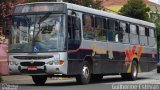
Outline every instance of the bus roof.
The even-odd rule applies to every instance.
[[[97,15],[111,18],[124,21],[137,24],[143,25],[151,27],[154,27],[155,29],[155,25],[156,24],[145,21],[137,19],[124,16],[115,14],[100,10],[95,9],[88,7],[78,5],[70,3],[64,2],[33,2],[35,3],[31,3],[19,4],[15,6],[30,4],[47,3],[45,4],[50,3],[61,3],[66,4],[68,9],[71,9],[77,11],[88,13]]]

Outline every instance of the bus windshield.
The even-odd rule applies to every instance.
[[[59,14],[45,13],[45,14],[27,15],[18,15],[12,16],[12,21],[9,46],[9,52],[42,52],[63,51],[65,47],[64,43],[65,38],[64,21],[64,16],[63,14]]]

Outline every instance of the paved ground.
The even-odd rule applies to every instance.
[[[117,88],[121,89],[122,90],[156,90],[160,90],[160,74],[157,74],[156,70],[153,70],[153,71],[145,73],[140,73],[139,76],[138,80],[134,81],[126,81],[122,80],[120,76],[119,75],[113,76],[105,76],[103,80],[98,82],[96,82],[86,85],[79,85],[77,84],[75,79],[73,78],[71,78],[63,80],[56,80],[52,78],[48,78],[48,80],[44,86],[35,86],[32,81],[30,76],[7,76],[3,77],[4,79],[3,83],[18,86],[16,90],[112,90],[117,90]],[[130,87],[128,89],[127,87],[128,83]],[[135,89],[136,88],[138,89]]]
[[[16,84],[34,84],[32,80],[31,76],[23,75],[14,75],[10,76],[2,76],[3,80],[2,84],[3,83]],[[57,77],[53,78],[48,78],[46,83],[55,82],[69,81],[75,79],[73,78],[66,78]]]

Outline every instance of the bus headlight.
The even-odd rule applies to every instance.
[[[45,64],[52,65],[54,64],[55,65],[63,65],[64,64],[64,60],[52,60],[54,61],[50,61]]]
[[[54,64],[57,65],[59,65],[59,62],[58,64],[59,60],[54,60]]]
[[[46,63],[49,65],[53,65],[53,61],[50,61]]]

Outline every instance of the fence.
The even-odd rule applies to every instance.
[[[0,75],[8,75],[9,74],[8,61],[7,56],[8,58],[8,53],[7,55],[8,49],[8,39],[4,39],[2,40],[1,38],[0,43]]]

